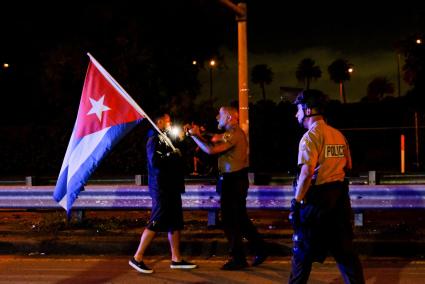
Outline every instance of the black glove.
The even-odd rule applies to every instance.
[[[298,228],[300,224],[300,213],[301,205],[303,205],[294,198],[291,201],[291,203],[290,212],[288,218],[294,229]]]

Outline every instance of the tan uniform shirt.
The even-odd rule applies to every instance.
[[[228,130],[223,134],[223,139],[224,143],[230,143],[232,148],[220,154],[218,158],[218,168],[221,173],[228,173],[238,171],[245,168],[249,167],[248,156],[248,145],[246,136],[242,129],[237,125],[235,127]]]
[[[304,164],[312,166],[315,168],[313,179],[316,179],[315,185],[336,181],[343,181],[345,176],[344,168],[351,169],[351,158],[348,144],[345,138],[340,131],[328,125],[322,120],[320,120],[315,122],[309,130],[305,133],[300,142],[299,146],[298,161],[298,165],[302,165]]]

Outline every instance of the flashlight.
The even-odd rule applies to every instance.
[[[180,136],[180,134],[182,131],[181,127],[177,126],[172,126],[170,130],[170,133],[173,138],[181,137]]]

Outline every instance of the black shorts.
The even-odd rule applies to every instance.
[[[157,232],[168,232],[175,231],[183,229],[183,221],[182,202],[180,193],[176,192],[169,192],[171,193],[152,194],[152,207],[151,216],[149,222],[147,226],[148,229]]]

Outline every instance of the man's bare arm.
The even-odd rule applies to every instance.
[[[197,136],[191,136],[195,143],[199,146],[201,150],[208,154],[217,154],[226,151],[232,147],[231,143],[225,142],[215,143],[213,144],[208,142],[201,138]]]
[[[295,200],[296,198],[297,202],[301,202],[303,200],[309,189],[314,172],[314,167],[309,165],[303,164],[301,168],[295,195]]]
[[[216,143],[211,143],[207,141],[203,138],[197,125],[191,125],[193,126],[189,126],[184,130],[189,133],[189,134],[195,142],[200,148],[203,151],[208,154],[217,154],[226,151],[232,147],[232,144],[226,142],[221,139],[216,139]]]

